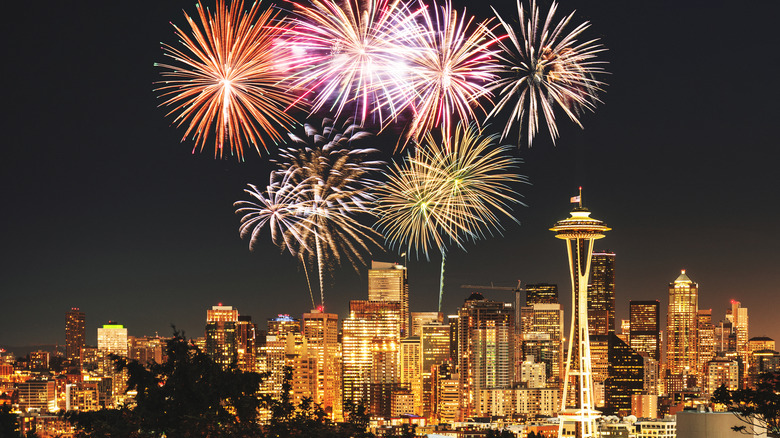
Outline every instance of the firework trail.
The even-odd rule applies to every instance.
[[[509,147],[495,145],[498,136],[485,136],[475,124],[458,124],[452,138],[447,141],[437,142],[430,133],[425,137],[423,146],[407,156],[402,164],[395,163],[389,174],[387,183],[376,188],[377,200],[374,212],[377,217],[376,227],[383,233],[390,248],[428,257],[434,248],[442,255],[442,278],[448,244],[464,248],[464,242],[478,240],[490,235],[500,234],[503,228],[499,220],[499,216],[507,216],[516,221],[511,212],[510,205],[520,203],[519,194],[511,188],[515,183],[526,182],[526,178],[514,172],[520,161],[508,154]],[[439,298],[440,309],[443,291],[442,281]]]
[[[337,121],[343,115],[355,119],[359,126],[372,114],[382,125],[397,116],[404,108],[409,67],[405,61],[416,48],[409,43],[420,30],[415,21],[416,12],[412,12],[399,0],[311,0],[309,7],[295,2],[295,14],[289,31],[291,51],[298,54],[296,62],[300,66],[290,74],[289,82],[292,89],[304,91],[305,97],[312,100],[312,114],[324,108],[334,114]]]
[[[478,121],[474,109],[487,113],[479,100],[490,93],[486,85],[496,79],[497,66],[492,47],[497,43],[497,38],[493,36],[491,20],[477,22],[464,11],[460,18],[457,11],[452,9],[451,2],[447,0],[444,5],[428,8],[421,14],[422,30],[413,34],[416,39],[411,43],[420,49],[410,52],[408,85],[398,90],[412,96],[414,116],[408,135],[413,140],[419,139],[423,133],[440,126],[445,139],[452,134],[453,118],[465,123]]]
[[[573,13],[554,24],[553,19],[557,9],[557,3],[553,2],[546,17],[541,15],[535,1],[531,1],[529,16],[517,0],[520,28],[519,34],[493,9],[508,37],[499,41],[500,52],[496,55],[502,66],[502,78],[489,87],[492,92],[497,90],[498,102],[488,117],[494,116],[505,108],[510,109],[510,120],[503,131],[502,140],[516,124],[521,133],[523,121],[527,122],[527,142],[530,147],[539,128],[539,119],[544,118],[553,143],[559,135],[555,117],[555,107],[560,108],[574,123],[583,128],[578,116],[583,108],[592,112],[600,101],[596,93],[603,91],[604,82],[596,79],[597,75],[606,73],[602,67],[605,62],[597,60],[597,55],[606,50],[596,39],[583,42],[577,41],[580,34],[591,26],[588,22],[580,24],[570,31],[565,30],[573,18]]]
[[[243,160],[244,144],[252,145],[259,153],[259,144],[266,148],[266,136],[275,143],[283,139],[277,128],[287,129],[296,121],[284,111],[294,104],[295,98],[278,85],[287,73],[277,66],[284,63],[287,55],[279,43],[286,31],[284,25],[277,25],[277,13],[269,9],[261,12],[260,2],[255,2],[249,11],[243,11],[243,1],[235,0],[227,7],[224,0],[218,0],[214,13],[196,3],[200,24],[185,13],[191,32],[191,36],[174,24],[175,32],[181,43],[181,49],[163,43],[164,55],[172,60],[172,64],[160,63],[154,64],[164,69],[161,74],[164,79],[156,89],[164,100],[162,105],[173,107],[167,115],[176,114],[174,121],[177,127],[187,124],[182,141],[192,134],[196,148],[202,150],[213,134],[215,145],[215,157],[222,157],[227,144],[230,153]]]

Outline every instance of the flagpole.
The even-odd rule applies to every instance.
[[[581,209],[582,205],[582,186],[579,186],[579,206]]]

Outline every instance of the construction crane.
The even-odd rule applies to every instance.
[[[516,287],[496,286],[491,282],[490,286],[476,285],[465,284],[460,286],[461,288],[466,289],[496,290],[508,291],[515,292],[515,331],[519,333],[520,323],[520,300],[521,292],[525,292],[525,289],[521,287],[521,280],[518,280]]]

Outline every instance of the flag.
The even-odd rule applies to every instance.
[[[581,202],[581,196],[579,195],[570,198],[570,203],[577,203]]]

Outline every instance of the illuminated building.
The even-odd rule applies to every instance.
[[[457,368],[459,362],[458,359],[458,337],[459,333],[458,328],[458,315],[448,315],[448,324],[450,328],[450,357],[453,362],[453,365]]]
[[[458,420],[459,414],[459,403],[461,390],[459,375],[454,372],[454,366],[451,361],[434,367],[432,374],[432,394],[434,399],[432,403],[434,407],[433,417],[437,423],[451,423]]]
[[[375,417],[390,418],[392,406],[392,394],[401,389],[399,364],[400,360],[400,340],[374,338],[371,345],[371,353],[372,359],[370,377],[370,414]]]
[[[140,363],[145,365],[151,363],[162,363],[163,359],[163,352],[165,349],[165,339],[156,336],[152,337],[140,337],[128,336],[128,357],[133,360],[136,360]]]
[[[372,261],[372,267],[368,272],[368,301],[380,301],[399,302],[401,307],[401,337],[405,337],[409,336],[409,288],[407,278],[407,271],[405,267],[398,264]]]
[[[657,361],[660,361],[661,355],[660,332],[660,303],[658,300],[646,301],[639,301],[631,300],[629,304],[629,334],[628,343],[633,350],[641,354],[645,354]]]
[[[707,363],[716,356],[715,327],[712,321],[712,309],[703,309],[698,311],[697,318],[698,361],[697,372],[698,375],[704,375]]]
[[[562,382],[564,370],[563,351],[563,333],[564,329],[563,322],[564,317],[562,306],[557,303],[538,303],[521,308],[520,314],[521,318],[520,325],[522,356],[522,360],[528,360],[529,356],[533,356],[535,362],[545,363],[548,381],[556,387]]]
[[[594,383],[594,404],[598,407],[603,407],[606,403],[605,383],[609,375],[610,356],[609,343],[609,335],[590,335],[590,350],[592,378]]]
[[[472,293],[459,310],[458,327],[459,349],[459,372],[462,391],[460,402],[463,418],[468,418],[476,412],[479,391],[485,389],[504,389],[511,388],[514,375],[514,314],[513,304],[486,300],[480,293]]]
[[[416,337],[421,337],[421,327],[426,324],[441,324],[443,321],[443,313],[439,312],[411,312],[411,331],[409,336]]]
[[[257,371],[256,356],[257,358],[257,329],[256,324],[252,322],[250,315],[239,315],[236,324],[236,359],[238,368],[243,371],[248,372],[253,372]]]
[[[525,306],[531,306],[535,304],[559,304],[558,292],[558,288],[556,284],[539,283],[537,284],[527,284],[525,288],[526,292],[526,299]]]
[[[603,233],[610,230],[603,222],[590,217],[591,212],[582,207],[580,194],[578,198],[580,205],[574,208],[569,218],[557,222],[551,230],[556,232],[556,237],[565,240],[566,244],[572,285],[572,314],[565,374],[563,396],[561,400],[561,413],[566,419],[562,418],[559,431],[563,433],[565,423],[574,423],[575,434],[578,438],[595,436],[595,421],[599,412],[594,410],[593,383],[591,367],[590,337],[588,325],[587,282],[590,275],[591,263],[594,241],[604,237]],[[572,404],[566,403],[572,398],[574,399]],[[566,409],[568,404],[572,409]],[[574,397],[570,397],[570,391]]]
[[[698,314],[698,285],[687,276],[684,269],[677,279],[668,286],[669,298],[667,318],[667,373],[673,375],[696,376],[698,362],[697,318]],[[687,386],[687,379],[683,379]]]
[[[741,357],[743,364],[747,364],[749,360],[749,355],[750,355],[748,343],[749,338],[748,315],[748,308],[742,307],[740,302],[735,300],[731,300],[731,309],[730,313],[727,313],[726,317],[731,319],[732,325],[736,340],[736,350]]]
[[[422,380],[421,372],[422,368],[421,357],[421,345],[420,338],[416,337],[411,337],[401,340],[400,361],[400,382],[409,392],[413,398],[413,407],[401,413],[420,415],[422,414],[423,397]],[[395,413],[391,416],[396,417]]]
[[[24,382],[19,383],[17,387],[18,401],[20,409],[25,410],[37,409],[43,412],[55,411],[56,407],[56,397],[55,382],[52,380],[29,380]]]
[[[590,283],[587,290],[587,298],[589,333],[593,335],[605,335],[615,332],[615,253],[607,251],[599,251],[592,254],[590,274]]]
[[[433,385],[434,371],[438,366],[447,362],[450,358],[450,329],[448,324],[436,323],[426,324],[421,327],[421,371],[423,416],[427,418],[433,418],[433,414],[435,410],[435,386]]]
[[[657,394],[633,394],[631,400],[631,414],[638,418],[653,419],[658,419],[658,398]]]
[[[85,344],[86,329],[85,322],[85,313],[81,312],[79,308],[74,307],[66,313],[66,326],[65,330],[66,344],[66,359],[71,365],[80,366],[81,362],[81,351]]]
[[[477,394],[477,400],[476,415],[482,417],[531,417],[540,416],[551,417],[555,415],[559,406],[558,393],[557,388],[518,388],[516,389],[482,389]]]
[[[350,316],[343,321],[342,332],[342,385],[344,409],[353,404],[356,405],[362,401],[365,405],[380,408],[390,407],[390,399],[380,400],[378,399],[391,394],[393,375],[397,376],[397,372],[391,368],[398,366],[397,355],[400,338],[401,314],[401,303],[396,301],[379,301],[351,300],[350,305]],[[373,370],[374,365],[380,366],[380,370]],[[382,381],[391,383],[383,386]],[[391,375],[381,375],[387,371]]]
[[[546,369],[546,364],[534,362],[530,356],[528,359],[523,361],[521,365],[520,382],[527,388],[543,388],[547,386]]]
[[[267,394],[275,396],[281,392],[284,379],[284,366],[292,366],[292,356],[288,361],[288,353],[293,354],[302,342],[302,337],[300,321],[285,314],[280,314],[275,318],[271,318],[267,320],[268,329],[265,343],[261,348],[265,361],[264,370],[268,375],[261,386],[261,390]]]
[[[620,332],[616,332],[617,336],[624,342],[628,344],[630,343],[630,319],[621,319],[620,329],[621,328]]]
[[[290,367],[292,371],[291,381],[292,401],[295,406],[299,405],[305,398],[313,400],[317,395],[318,390],[317,367],[317,360],[316,356],[310,354],[305,337],[300,345],[296,345],[293,336],[288,336],[285,351],[285,366]]]
[[[631,411],[631,403],[633,395],[642,393],[644,389],[644,368],[645,364],[643,356],[635,352],[624,342],[614,334],[609,334],[609,376],[605,382],[605,405],[617,412],[619,416],[628,415]]]
[[[220,304],[207,310],[207,318],[205,330],[205,352],[217,363],[225,367],[237,361],[237,348],[236,327],[238,320],[238,310],[230,306],[223,306]]]
[[[736,351],[736,336],[733,329],[733,323],[727,319],[726,320],[722,320],[715,326],[714,333],[715,334],[716,352]]]
[[[111,354],[115,354],[120,356],[127,357],[128,352],[127,329],[122,325],[110,322],[97,330],[98,350],[102,351],[105,355]]]
[[[303,314],[303,334],[309,353],[317,358],[317,391],[313,401],[320,404],[327,414],[334,420],[341,417],[341,411],[340,388],[341,384],[340,371],[340,345],[338,341],[338,314],[326,313],[319,310],[313,310]]]
[[[759,382],[759,376],[765,373],[780,372],[780,354],[776,351],[768,349],[764,349],[762,350],[756,350],[751,353],[748,372],[748,386],[751,388],[756,388],[756,386]]]
[[[707,363],[703,381],[703,388],[706,394],[711,396],[717,388],[724,384],[729,391],[734,391],[741,389],[740,380],[741,375],[740,370],[740,364],[738,360],[722,356],[718,356]]]
[[[415,410],[417,407],[416,398],[412,390],[405,389],[400,389],[392,392],[391,411],[390,417],[394,418],[398,418],[402,415],[416,415]]]
[[[32,371],[45,371],[49,369],[50,357],[50,353],[46,351],[38,350],[30,353],[30,357],[29,368]]]
[[[748,351],[751,353],[755,351],[762,350],[775,350],[775,341],[771,338],[763,336],[758,337],[754,337],[749,339],[748,344]]]

